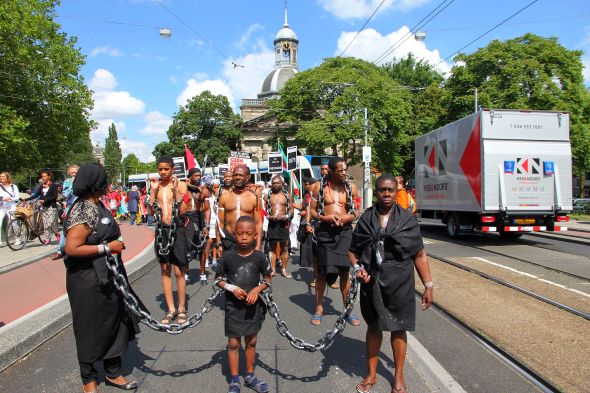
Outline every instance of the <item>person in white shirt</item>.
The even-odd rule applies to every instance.
[[[5,242],[4,235],[4,230],[5,226],[3,225],[4,219],[9,212],[16,210],[16,202],[20,199],[18,187],[12,183],[12,178],[9,172],[1,172],[0,175],[0,243]]]

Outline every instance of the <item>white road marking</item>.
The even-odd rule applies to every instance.
[[[423,243],[426,244],[431,244],[435,243],[435,242],[431,240],[423,239]]]
[[[536,279],[544,283],[558,287],[590,298],[590,294],[571,288],[561,284],[556,283],[552,281],[541,278],[535,275],[529,273],[523,272],[514,268],[502,265],[488,260],[480,257],[472,257],[472,258],[491,265],[508,270],[515,273],[532,278]]]

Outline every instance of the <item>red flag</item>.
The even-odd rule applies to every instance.
[[[192,153],[188,148],[186,144],[184,145],[185,149],[185,153],[187,165],[187,168],[189,171],[194,168],[199,168],[200,170],[200,164],[199,166],[198,162]]]

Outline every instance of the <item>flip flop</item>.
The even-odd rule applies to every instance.
[[[285,272],[282,274],[284,278],[292,278],[292,275],[290,273],[286,272]]]
[[[364,383],[361,381],[356,387],[356,389],[357,393],[372,393],[373,385],[374,387],[375,383]]]
[[[318,314],[313,314],[311,318],[310,323],[315,326],[319,326],[321,323],[323,316]]]
[[[353,314],[350,314],[346,319],[347,322],[353,326],[359,326],[361,322],[359,318],[355,315]]]

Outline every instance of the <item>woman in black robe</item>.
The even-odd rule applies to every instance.
[[[427,255],[424,248],[418,223],[410,210],[402,208],[394,203],[397,184],[395,177],[386,173],[376,180],[377,205],[371,207],[362,214],[355,228],[349,252],[349,258],[357,276],[361,282],[361,312],[368,326],[366,340],[368,368],[367,375],[356,387],[358,393],[371,392],[376,380],[378,358],[384,331],[391,331],[391,344],[394,356],[395,370],[392,393],[407,392],[403,376],[403,371],[407,347],[407,338],[406,331],[413,331],[415,327],[415,312],[414,267],[415,267],[425,288],[422,299],[422,310],[428,308],[432,302],[432,284]]]
[[[105,383],[126,390],[137,389],[137,383],[126,379],[121,373],[121,356],[127,349],[128,342],[133,339],[138,331],[137,321],[124,305],[122,297],[117,291],[111,280],[112,273],[107,269],[105,256],[109,253],[118,256],[124,248],[124,244],[119,240],[121,233],[109,210],[98,200],[106,193],[108,184],[106,170],[99,164],[88,164],[81,166],[73,184],[73,192],[78,198],[70,210],[66,219],[65,265],[67,270],[66,285],[72,312],[73,326],[84,392],[97,392],[98,373],[93,363],[102,360],[107,374]],[[126,274],[121,264],[121,274]]]

